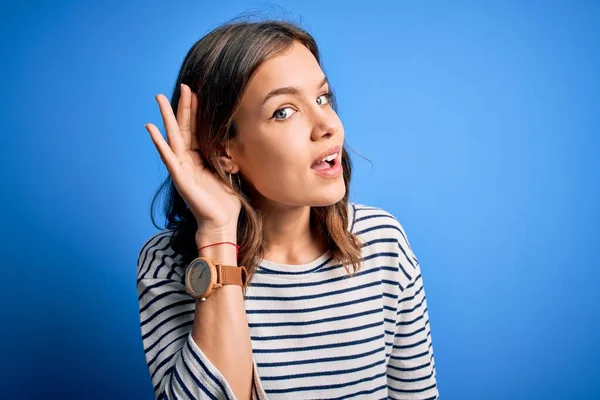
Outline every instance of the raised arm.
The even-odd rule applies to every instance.
[[[164,282],[162,287],[157,281],[151,289],[143,280],[140,289],[140,311],[143,335],[149,346],[170,345],[163,336],[182,322],[191,323],[191,334],[180,353],[173,353],[171,375],[166,374],[159,383],[157,396],[196,398],[204,393],[209,398],[231,398],[232,391],[237,399],[251,399],[253,369],[251,343],[242,290],[240,286],[228,285],[219,289],[204,302],[194,302],[193,316],[189,315],[189,309],[180,313],[172,313],[177,304],[185,304],[185,290],[176,283]],[[196,120],[198,100],[188,86],[181,85],[176,118],[167,98],[160,94],[156,96],[167,133],[168,143],[154,124],[145,125],[179,193],[196,219],[198,228],[195,241],[199,247],[221,241],[236,242],[237,226],[241,205],[238,195],[219,177],[206,168],[203,162],[196,134]],[[202,250],[200,255],[215,259],[227,265],[238,265],[235,249],[217,246]],[[154,327],[144,333],[144,321],[154,318]],[[169,317],[155,319],[158,314]],[[153,305],[152,314],[146,313]],[[155,293],[167,289],[168,293]],[[155,325],[160,319],[163,325]]]

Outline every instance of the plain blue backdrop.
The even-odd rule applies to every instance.
[[[335,89],[348,144],[373,164],[354,154],[355,171],[350,200],[388,209],[401,221],[421,265],[427,291],[440,394],[445,399],[600,399],[598,356],[600,352],[599,264],[600,182],[600,3],[577,1],[444,2],[440,1],[353,2],[281,1],[277,7],[258,2],[222,1],[22,2],[2,3],[0,12],[2,169],[3,192],[1,198],[3,285],[1,338],[2,398],[151,399],[153,393],[142,350],[135,279],[137,256],[142,243],[156,232],[149,219],[150,199],[167,172],[143,124],[162,124],[154,97],[158,92],[170,96],[181,61],[193,43],[217,25],[250,10],[299,22],[315,36],[323,53],[323,66]]]

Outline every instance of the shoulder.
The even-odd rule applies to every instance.
[[[388,254],[397,259],[397,266],[400,274],[399,281],[401,287],[405,287],[420,274],[418,259],[412,249],[407,235],[405,230],[398,218],[390,212],[382,208],[358,203],[350,203],[350,229],[363,243],[363,252],[366,256],[378,254]]]
[[[137,270],[137,279],[150,279],[179,278],[182,273],[182,256],[173,250],[171,241],[174,231],[172,230],[162,230],[152,235],[145,240],[138,253]]]
[[[378,207],[366,205],[358,203],[349,203],[350,213],[350,228],[351,232],[359,236],[374,232],[376,236],[394,238],[398,239],[401,243],[409,249],[411,249],[409,241],[404,228],[399,220],[390,212],[384,209]]]

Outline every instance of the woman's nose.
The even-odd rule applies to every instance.
[[[312,140],[316,141],[326,136],[334,136],[338,134],[339,128],[339,120],[334,114],[333,110],[321,110],[315,114],[315,118],[316,118],[312,133]]]

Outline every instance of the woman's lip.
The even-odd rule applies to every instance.
[[[320,170],[316,170],[312,169],[314,172],[324,177],[329,178],[336,178],[341,175],[343,171],[343,167],[341,161],[341,154],[339,154],[334,161],[334,165],[326,169]]]
[[[324,158],[331,154],[338,153],[338,157],[342,150],[341,144],[337,146],[331,147],[328,149],[324,151],[314,160],[312,165],[318,164]]]

